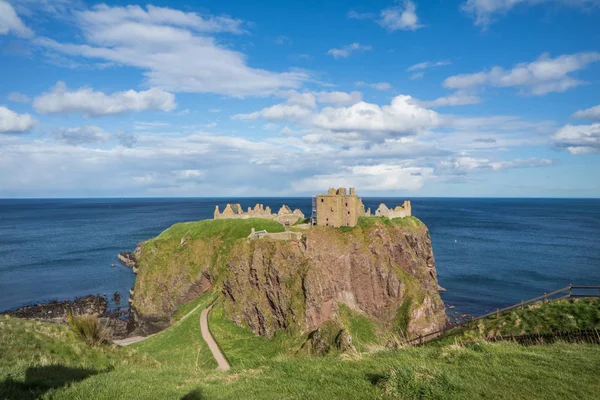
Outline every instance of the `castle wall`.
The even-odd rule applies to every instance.
[[[386,217],[391,219],[396,218],[401,218],[413,215],[412,214],[412,209],[410,201],[404,201],[403,206],[397,206],[393,209],[389,209],[386,205],[382,203],[376,211],[375,215],[381,217]]]
[[[228,204],[221,213],[218,206],[216,206],[214,214],[214,219],[243,219],[256,218],[271,219],[276,221],[283,225],[291,225],[295,223],[300,219],[304,219],[304,215],[298,208],[292,212],[290,208],[285,205],[283,205],[277,214],[272,213],[270,206],[265,208],[262,204],[258,204],[253,208],[248,207],[247,212],[244,212],[240,204]]]

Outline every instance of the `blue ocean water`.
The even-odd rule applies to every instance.
[[[572,284],[600,284],[600,200],[550,199],[470,199],[412,198],[413,214],[427,224],[430,229],[440,284],[448,290],[442,296],[447,305],[453,305],[458,313],[480,314]],[[70,299],[77,296],[121,292],[121,305],[127,305],[128,291],[134,284],[134,274],[116,261],[119,251],[132,251],[138,243],[155,236],[174,223],[211,218],[216,204],[222,209],[229,202],[241,203],[244,208],[259,202],[277,209],[284,203],[310,216],[311,198],[261,198],[219,199],[201,198],[197,199],[120,199],[0,200],[0,311],[42,301]],[[404,199],[363,198],[365,205],[374,210],[382,201],[389,205],[401,204]]]

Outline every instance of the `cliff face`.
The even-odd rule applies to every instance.
[[[412,335],[422,334],[436,330],[446,323],[445,309],[437,291],[438,287],[430,238],[427,228],[415,219],[400,223],[384,223],[377,218],[373,223],[347,231],[324,227],[315,227],[305,231],[305,236],[299,241],[282,241],[267,239],[244,240],[242,233],[237,240],[227,240],[223,237],[171,237],[167,240],[157,240],[144,244],[138,259],[138,272],[132,306],[141,331],[149,332],[166,327],[179,304],[186,302],[209,290],[222,291],[225,312],[229,319],[240,325],[249,327],[256,334],[270,337],[279,329],[300,333],[308,333],[336,319],[340,305],[344,304],[352,310],[375,321],[385,331],[403,331]]]
[[[230,253],[223,288],[226,300],[225,309],[230,319],[241,325],[246,325],[257,334],[270,337],[279,329],[291,329],[306,332],[315,330],[327,321],[336,319],[338,308],[342,304],[379,322],[382,326],[391,330],[399,329],[412,334],[423,334],[439,329],[446,323],[445,308],[439,296],[430,237],[426,227],[408,228],[390,225],[378,224],[365,229],[357,228],[350,232],[342,232],[336,229],[317,227],[307,231],[304,241],[280,242],[261,240],[237,243]]]

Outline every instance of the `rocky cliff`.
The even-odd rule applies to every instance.
[[[141,247],[138,263],[138,274],[133,302],[138,321],[143,321],[148,329],[156,329],[168,324],[169,317],[174,313],[178,305],[210,290],[222,291],[225,312],[229,319],[240,325],[249,327],[256,334],[269,337],[282,328],[289,332],[306,333],[316,330],[327,322],[336,320],[340,306],[345,305],[352,310],[377,322],[383,331],[402,331],[410,336],[435,331],[446,323],[445,309],[438,293],[438,286],[430,237],[427,228],[414,217],[395,220],[372,218],[364,219],[362,224],[350,230],[322,227],[314,227],[306,231],[303,238],[297,241],[280,241],[268,239],[247,240],[243,238],[228,240],[222,236],[189,238],[185,241],[175,235],[169,240],[156,240]],[[157,269],[164,271],[160,274],[148,273]]]

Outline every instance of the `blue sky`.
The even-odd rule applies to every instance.
[[[334,186],[355,186],[361,195],[413,196],[600,197],[600,0],[320,1],[264,1],[260,7],[248,1],[154,1],[150,4],[131,1],[86,2],[74,0],[0,0],[0,197],[253,196],[303,196]]]

